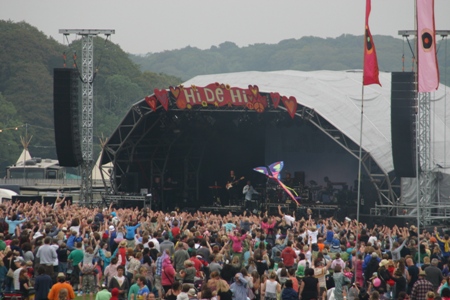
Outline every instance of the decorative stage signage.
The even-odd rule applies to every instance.
[[[189,109],[195,106],[200,105],[204,107],[211,105],[217,107],[230,106],[245,106],[249,109],[262,113],[267,106],[267,98],[259,93],[259,88],[255,85],[249,85],[248,89],[237,88],[222,84],[214,83],[215,84],[210,84],[205,87],[199,87],[195,86],[187,87],[180,86],[176,87],[171,87],[170,91],[175,99],[177,107],[181,109]]]
[[[231,87],[227,84],[212,83],[204,87],[198,87],[194,85],[190,87],[185,87],[181,85],[176,87],[170,87],[169,91],[156,89],[153,96],[144,97],[146,102],[155,112],[158,101],[167,112],[169,106],[169,100],[173,98],[178,109],[190,109],[195,106],[209,107],[207,106],[222,107],[243,106],[250,110],[260,113],[264,112],[268,106],[267,97],[260,94],[258,86],[254,85],[249,85],[247,89]],[[274,108],[279,107],[280,99],[292,119],[296,116],[297,102],[295,97],[290,97],[282,96],[278,93],[270,93],[270,97]]]

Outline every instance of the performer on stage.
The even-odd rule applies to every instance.
[[[243,177],[240,179],[237,178],[234,172],[234,170],[230,170],[230,175],[227,181],[226,188],[228,192],[229,200],[229,205],[238,205],[238,194],[236,185]]]
[[[234,170],[230,170],[230,175],[227,181],[226,187],[228,192],[229,201],[229,205],[235,205],[235,204],[237,201],[237,193],[236,188],[234,185],[234,184],[236,180],[236,176],[234,172]]]
[[[293,187],[294,185],[294,180],[291,176],[291,173],[287,172],[285,175],[285,177],[282,182],[286,185],[290,187]]]
[[[167,211],[174,210],[179,205],[175,196],[176,181],[175,183],[170,176],[166,178],[166,179],[163,186],[164,194],[164,203],[165,207],[163,208],[167,210]]]
[[[244,187],[242,193],[245,195],[244,200],[244,206],[247,211],[247,209],[251,210],[256,209],[256,200],[253,200],[252,197],[253,194],[259,194],[253,187],[251,184],[251,181],[247,181],[247,183]]]
[[[154,176],[152,187],[151,185],[152,197],[152,209],[155,210],[159,210],[163,209],[162,206],[162,188],[161,177],[157,176],[155,178]]]
[[[289,187],[293,187],[294,185],[294,180],[291,176],[291,173],[287,172],[285,175],[285,177],[282,181],[285,185]],[[279,198],[280,201],[282,198],[282,202],[287,202],[285,201],[289,199],[289,195],[288,195],[285,193],[283,193]]]

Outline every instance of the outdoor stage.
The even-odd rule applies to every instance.
[[[349,94],[360,89],[360,73],[323,71],[316,72],[281,71],[277,72],[249,72],[226,74],[200,76],[182,85],[161,90],[155,89],[153,93],[133,105],[106,144],[102,153],[101,164],[112,163],[115,169],[111,174],[112,194],[119,196],[123,194],[139,195],[141,189],[147,189],[152,196],[152,208],[168,210],[185,207],[215,211],[237,210],[228,199],[229,195],[225,188],[230,170],[234,170],[237,178],[244,178],[236,187],[237,193],[242,195],[242,188],[249,179],[256,188],[271,192],[266,176],[253,170],[258,167],[264,167],[278,161],[284,161],[284,169],[280,171],[281,180],[288,174],[302,174],[291,187],[303,194],[305,189],[309,191],[308,199],[324,204],[336,203],[340,208],[348,206],[353,208],[347,214],[356,214],[356,194],[358,183],[358,157],[359,145],[354,142],[359,139],[358,123],[360,112]],[[384,106],[369,101],[367,117],[370,125],[365,128],[367,141],[363,150],[361,193],[361,214],[369,214],[376,204],[387,204],[397,198],[399,185],[392,173],[392,163],[390,146],[385,137],[390,134],[389,113]],[[320,207],[320,214],[335,211],[335,207]],[[383,73],[383,86],[389,86],[390,76]],[[213,208],[218,198],[223,208]],[[383,91],[383,101],[388,102]]]

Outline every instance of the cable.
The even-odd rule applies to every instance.
[[[13,130],[17,131],[19,128],[26,127],[35,127],[41,129],[54,131],[54,128],[42,127],[43,126],[34,125],[27,123],[23,124],[22,124],[15,126],[3,128],[0,128],[0,133],[5,132],[3,131]]]
[[[412,54],[412,70],[410,71],[414,72],[414,66],[415,58],[415,54],[412,48],[409,40],[407,36],[406,39],[408,42],[409,47]]]
[[[405,49],[404,51],[405,47],[405,37],[403,37],[402,50],[402,72],[406,71],[405,70]]]
[[[446,159],[447,153],[446,154],[447,132],[447,65],[447,59],[448,55],[447,48],[448,40],[446,35],[445,40],[445,61],[444,84],[444,133],[444,167],[447,167],[446,163]]]
[[[64,34],[65,39],[66,37],[67,45],[68,49],[72,51],[73,55],[72,53],[73,64],[73,68],[77,69],[79,75],[80,81],[84,83],[82,76],[77,64],[77,55],[76,51],[72,49],[69,45],[71,44],[69,40],[68,39],[68,34]],[[63,55],[64,59],[64,67],[66,67],[66,55],[64,51]]]
[[[107,34],[104,42],[102,51],[101,51],[99,59],[96,67],[95,68],[94,74],[92,82],[94,82],[94,81],[99,70],[99,67],[101,63],[105,48],[106,48],[107,42],[110,36],[111,35]]]

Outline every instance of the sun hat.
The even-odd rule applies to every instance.
[[[196,292],[194,288],[190,288],[187,294],[190,296],[196,296]]]
[[[14,262],[24,262],[24,261],[23,257],[19,256],[15,258]]]
[[[386,259],[383,259],[379,264],[380,267],[385,266],[390,262]]]
[[[40,232],[38,231],[33,235],[33,239],[36,239],[43,236],[44,235]]]

